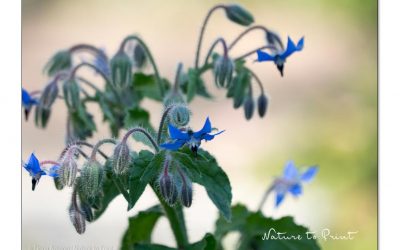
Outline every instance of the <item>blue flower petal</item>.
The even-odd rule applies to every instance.
[[[185,143],[185,141],[181,140],[176,140],[176,141],[169,143],[165,143],[160,145],[160,147],[170,150],[177,150],[182,147]]]
[[[297,51],[301,51],[304,47],[304,37],[302,37],[298,42],[296,48]]]
[[[315,176],[318,171],[318,167],[317,166],[313,166],[309,168],[301,175],[301,180],[305,182],[308,182],[312,180]]]
[[[284,60],[285,59],[295,52],[296,50],[297,52],[297,48],[296,46],[293,42],[289,36],[288,39],[286,51],[281,54],[281,56]]]
[[[293,185],[289,188],[289,192],[296,197],[302,194],[302,186],[298,183],[297,183]]]
[[[284,171],[283,177],[286,179],[291,180],[295,180],[299,175],[297,168],[295,166],[293,161],[288,161],[286,164]]]
[[[203,139],[207,141],[209,141],[213,139],[214,139],[215,136],[220,134],[224,132],[226,130],[222,130],[224,131],[221,131],[215,134],[207,134],[203,135],[201,139]]]
[[[41,170],[39,161],[36,156],[32,153],[28,161],[28,163],[26,169],[30,169],[28,171],[32,172],[31,173],[31,174],[36,175],[36,174],[41,172],[43,170]]]
[[[22,88],[22,102],[24,106],[25,106],[29,105],[30,101],[30,99],[31,99],[29,94],[26,90]]]
[[[58,171],[60,167],[61,166],[55,165],[53,166],[49,169],[49,170],[47,174],[52,177],[57,177],[59,176]]]
[[[197,139],[201,139],[204,134],[206,134],[210,133],[212,129],[210,119],[209,121],[209,117],[207,117],[207,118],[204,125],[202,129],[194,133],[193,132],[193,136]]]
[[[189,136],[188,134],[183,132],[177,128],[170,124],[168,125],[169,131],[169,132],[171,139],[184,140],[189,140]]]
[[[257,60],[258,62],[267,61],[273,61],[274,59],[274,57],[265,52],[261,51],[262,50],[257,50]]]
[[[285,195],[285,193],[276,193],[276,198],[275,207],[277,207],[281,204],[284,199]]]

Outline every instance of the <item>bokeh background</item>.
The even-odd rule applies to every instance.
[[[224,98],[225,92],[214,87],[211,75],[207,75],[207,84],[216,98],[212,101],[196,98],[190,105],[193,112],[191,127],[199,128],[208,114],[215,126],[227,131],[211,143],[205,144],[205,148],[213,153],[229,176],[233,190],[233,203],[244,203],[255,210],[263,193],[274,177],[280,174],[286,161],[291,159],[301,166],[319,164],[320,171],[314,182],[305,186],[304,195],[299,199],[288,198],[279,209],[274,209],[273,200],[269,200],[263,211],[269,216],[278,217],[292,214],[297,222],[317,232],[328,227],[334,235],[358,230],[355,240],[319,241],[323,249],[353,249],[365,250],[377,248],[377,0],[318,0],[237,1],[253,13],[257,24],[263,24],[282,35],[284,42],[288,34],[295,40],[305,35],[305,50],[289,58],[285,68],[285,78],[281,77],[272,63],[251,64],[252,68],[259,74],[270,97],[270,105],[266,118],[246,121],[242,109],[234,110],[231,101]],[[179,60],[187,67],[192,66],[200,26],[208,9],[218,2],[214,1],[190,1],[76,0],[22,0],[22,85],[29,90],[41,89],[48,80],[43,73],[43,66],[55,51],[79,43],[89,43],[104,48],[109,55],[113,55],[124,36],[133,33],[140,34],[150,47],[162,74],[172,80]],[[126,212],[126,204],[122,197],[115,198],[106,212],[97,222],[88,225],[85,235],[78,235],[69,221],[67,210],[70,200],[71,190],[56,191],[50,179],[43,178],[36,191],[32,193],[30,179],[24,171],[22,177],[22,249],[35,249],[42,247],[85,247],[93,246],[116,249],[128,224],[127,218],[154,204],[157,198],[148,189],[132,211]],[[42,159],[56,159],[64,145],[66,115],[63,103],[59,101],[55,106],[48,128],[44,130],[34,127],[32,118],[29,122],[22,122],[22,154],[26,159],[33,150]],[[217,211],[201,187],[196,187],[193,206],[185,211],[191,242],[198,240],[206,233],[213,230]],[[223,36],[230,42],[244,28],[227,21],[222,10],[211,18],[204,41],[206,47],[218,36]],[[167,221],[163,218],[157,225],[152,239],[156,242],[174,246],[174,240]],[[262,32],[254,32],[237,46],[233,53],[237,55],[265,43]],[[110,136],[107,127],[102,123],[97,106],[89,106],[95,115],[99,130],[91,141]],[[144,101],[150,111],[153,124],[157,124],[162,107],[157,103]],[[237,235],[233,234],[226,239],[225,245],[232,248]]]

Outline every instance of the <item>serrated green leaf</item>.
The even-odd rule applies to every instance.
[[[163,214],[163,213],[159,205],[156,205],[144,211],[139,212],[136,216],[129,218],[129,223],[128,228],[125,233],[122,240],[121,249],[124,250],[132,249],[136,249],[135,244],[138,243],[150,243],[152,231],[153,231],[154,227],[158,220]]]
[[[199,78],[198,71],[194,69],[189,69],[188,74],[188,79],[186,95],[187,95],[187,102],[190,102],[194,97],[197,91],[198,81],[199,83]]]
[[[161,151],[157,153],[156,153],[148,165],[145,169],[141,177],[140,176],[140,181],[148,183],[155,179],[159,173],[165,159],[165,151]]]
[[[212,234],[208,233],[200,240],[201,241],[192,244],[186,249],[191,250],[216,250],[217,248],[217,242],[215,238]]]
[[[149,75],[139,72],[138,72],[133,75],[133,90],[148,98],[158,101],[162,101],[162,98],[159,85],[158,84],[155,75]],[[169,82],[165,79],[161,79],[162,84],[165,91],[169,89],[170,86]]]

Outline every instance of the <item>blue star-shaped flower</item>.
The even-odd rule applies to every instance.
[[[25,119],[27,120],[32,106],[37,104],[38,103],[36,99],[32,98],[30,94],[24,89],[22,87],[22,105],[24,109],[25,115]]]
[[[177,150],[186,144],[192,151],[192,152],[197,153],[197,151],[200,146],[202,140],[210,141],[217,135],[225,131],[224,130],[219,132],[215,134],[210,134],[212,130],[211,123],[208,116],[202,129],[194,133],[190,128],[186,131],[182,131],[170,124],[168,125],[170,137],[173,141],[159,145],[163,148],[170,150]]]
[[[285,196],[289,191],[293,196],[297,197],[302,194],[302,182],[309,182],[313,179],[319,169],[315,166],[309,167],[305,172],[301,173],[298,170],[295,166],[293,161],[288,161],[284,170],[283,176],[276,178],[273,184],[272,189],[276,194],[276,199],[275,206],[278,207],[282,202]]]
[[[304,37],[299,40],[296,46],[289,36],[288,37],[287,48],[284,50],[277,50],[275,51],[271,54],[269,54],[260,50],[257,51],[257,56],[258,56],[257,60],[258,62],[269,61],[273,61],[277,67],[281,74],[282,77],[283,75],[284,63],[286,62],[286,58],[287,58],[295,52],[300,51],[303,49],[304,45]]]
[[[34,191],[36,186],[38,183],[42,175],[47,175],[53,177],[57,177],[58,175],[57,171],[58,173],[59,166],[57,165],[51,167],[48,171],[46,170],[41,169],[39,161],[33,152],[27,162],[23,166],[29,173],[32,178],[32,190]]]

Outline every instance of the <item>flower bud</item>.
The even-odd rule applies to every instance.
[[[273,47],[277,47],[277,45],[281,48],[283,48],[283,44],[280,38],[276,33],[269,31],[266,34],[266,39],[268,43],[269,44],[275,46]]]
[[[180,91],[177,91],[171,90],[165,95],[164,100],[164,106],[166,107],[176,103],[185,103],[184,98]]]
[[[254,111],[254,102],[252,96],[248,95],[244,104],[245,117],[248,121],[249,120],[252,118]]]
[[[133,56],[134,62],[136,67],[140,68],[144,66],[146,62],[147,56],[146,58],[146,53],[142,46],[143,45],[137,44],[136,45],[134,49],[134,53]]]
[[[181,194],[181,196],[180,196],[182,204],[187,207],[190,207],[192,203],[193,198],[193,194],[192,183],[189,178],[185,177],[183,178],[185,178],[182,183]]]
[[[101,52],[97,54],[94,60],[94,64],[98,70],[99,71],[108,77],[111,75],[109,63],[108,58],[104,51],[101,51]]]
[[[123,88],[128,86],[131,84],[132,74],[131,70],[132,66],[131,61],[129,57],[125,52],[121,51],[119,51],[111,60],[110,65],[111,63],[111,71],[112,81],[114,85]]]
[[[60,163],[60,168],[58,171],[59,177],[62,184],[65,185],[72,187],[75,182],[75,181],[77,174],[77,168],[78,170],[77,163],[73,156],[68,156],[68,152],[67,154],[64,158]]]
[[[258,112],[260,117],[264,117],[265,114],[267,110],[268,105],[268,101],[267,97],[263,94],[258,98]]]
[[[232,60],[229,57],[225,56],[221,56],[216,59],[214,66],[214,72],[215,82],[218,88],[219,87],[229,87],[232,79],[234,68],[234,64]]]
[[[69,70],[72,66],[72,57],[71,53],[67,50],[63,50],[58,52],[49,60],[50,61],[46,64],[45,69],[50,77],[61,71],[65,70]]]
[[[169,170],[164,170],[159,179],[159,185],[161,194],[164,199],[168,204],[172,206],[176,202],[178,194],[177,191],[176,185],[174,181],[173,177],[170,173],[166,172]]]
[[[233,5],[227,5],[225,9],[227,17],[232,21],[240,25],[247,26],[254,22],[254,18],[253,18],[252,14],[245,9],[239,5],[235,4],[231,4]]]
[[[113,155],[112,166],[113,170],[115,174],[120,175],[126,172],[129,168],[131,161],[130,155],[130,151],[128,146],[125,142],[121,142],[115,147]]]
[[[71,206],[70,204],[69,213],[70,219],[78,234],[82,234],[85,232],[86,226],[85,217],[82,212],[81,212],[74,202],[72,202]]]
[[[81,212],[84,216],[86,220],[86,221],[90,222],[93,221],[94,217],[92,209],[89,204],[82,202],[80,202],[80,210]]]
[[[187,106],[184,104],[176,104],[169,113],[170,121],[173,125],[177,127],[181,127],[186,126],[189,122],[191,113]]]
[[[80,105],[80,89],[78,84],[74,79],[70,79],[63,83],[63,89],[64,99],[66,104],[69,109],[78,110],[78,109]]]
[[[81,178],[79,183],[80,185],[80,190],[84,196],[90,198],[94,198],[100,191],[102,187],[103,176],[104,172],[102,167],[99,162],[91,160],[89,160],[89,161],[85,163],[81,171]]]
[[[58,95],[59,90],[57,84],[57,82],[53,81],[46,86],[40,98],[39,103],[38,105],[46,109],[50,109],[52,105],[55,101]]]
[[[61,178],[59,177],[54,177],[53,180],[54,178],[54,183],[57,190],[62,190],[64,187],[65,186],[61,180]]]

